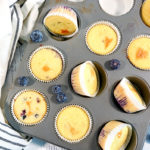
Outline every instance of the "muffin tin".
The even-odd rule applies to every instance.
[[[136,0],[133,7],[130,12],[121,16],[115,17],[104,12],[99,5],[99,0],[86,0],[82,2],[76,3],[64,0],[47,0],[40,15],[35,28],[41,30],[44,34],[44,41],[41,43],[37,43],[29,42],[26,48],[24,56],[17,73],[16,79],[20,76],[30,76],[32,79],[32,84],[26,88],[27,89],[35,89],[44,94],[48,99],[50,106],[47,116],[40,124],[31,126],[24,126],[16,122],[11,113],[11,102],[14,96],[20,91],[25,89],[24,87],[21,87],[14,83],[13,88],[9,92],[7,99],[6,98],[5,111],[6,117],[11,126],[18,131],[44,140],[51,143],[58,145],[67,149],[78,150],[90,150],[92,149],[97,150],[101,149],[98,144],[98,137],[100,130],[105,123],[111,120],[118,120],[129,123],[133,126],[133,135],[130,143],[127,148],[127,150],[141,150],[143,146],[148,126],[149,126],[149,119],[150,109],[148,106],[150,102],[150,91],[149,87],[150,81],[150,72],[136,69],[129,61],[126,57],[127,48],[131,40],[135,37],[142,34],[150,34],[150,28],[145,25],[142,20],[140,14],[140,10],[143,0]],[[71,104],[76,104],[82,106],[87,109],[92,116],[93,122],[92,131],[85,139],[78,143],[71,144],[60,139],[55,131],[54,122],[57,114],[60,109]],[[55,47],[63,53],[66,65],[63,74],[57,80],[49,83],[44,83],[37,80],[30,73],[28,66],[28,62],[31,54],[35,50],[42,45],[50,45]],[[42,23],[44,17],[48,11],[48,10],[57,5],[65,5],[73,8],[78,13],[79,19],[79,31],[73,38],[63,41],[59,41],[51,37],[49,33]],[[91,53],[86,45],[85,38],[86,33],[91,24],[102,20],[111,22],[120,29],[121,37],[121,42],[119,48],[113,53],[107,56],[101,56]],[[102,85],[98,95],[93,98],[89,98],[78,95],[73,91],[70,82],[70,75],[73,68],[79,64],[88,60],[94,61],[98,68],[100,75]],[[141,93],[144,98],[148,108],[145,110],[137,113],[129,114],[122,111],[115,102],[112,92],[116,85],[123,77],[127,77],[136,86],[140,89]],[[63,86],[63,90],[67,94],[68,100],[66,103],[59,104],[55,101],[55,97],[51,92],[51,87],[56,84],[60,84]],[[114,71],[109,68],[108,61],[114,58],[121,60],[121,65],[118,70]]]

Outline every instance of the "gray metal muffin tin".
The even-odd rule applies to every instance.
[[[107,122],[111,120],[120,120],[129,123],[133,126],[134,130],[132,139],[127,149],[132,150],[140,150],[142,149],[149,123],[150,110],[149,106],[146,110],[133,114],[129,114],[122,111],[115,102],[112,93],[115,85],[124,77],[131,77],[131,82],[135,83],[144,95],[148,106],[150,95],[148,86],[143,84],[142,80],[139,80],[138,77],[144,79],[148,83],[150,83],[150,71],[143,71],[136,68],[129,62],[126,56],[126,50],[129,43],[134,37],[143,34],[150,34],[150,28],[144,24],[140,16],[140,9],[142,4],[142,0],[135,0],[134,6],[130,12],[124,15],[116,17],[107,14],[100,8],[98,0],[86,0],[83,2],[77,3],[69,2],[66,0],[47,0],[34,29],[40,29],[44,34],[44,41],[41,43],[36,43],[30,42],[26,48],[25,53],[16,77],[23,76],[29,76],[32,80],[31,85],[27,87],[20,87],[15,83],[9,93],[6,101],[5,110],[6,118],[13,128],[20,132],[26,133],[28,135],[33,136],[63,147],[67,149],[78,150],[96,150],[101,149],[97,142],[99,133],[102,126]],[[56,115],[61,108],[70,104],[77,104],[86,108],[92,116],[93,122],[92,130],[88,137],[80,142],[75,144],[71,144],[61,140],[57,135],[54,129],[54,120]],[[11,113],[11,102],[15,94],[25,88],[28,89],[35,89],[43,93],[47,97],[50,108],[47,116],[43,122],[37,125],[31,126],[25,126],[21,125],[15,121]],[[59,49],[64,55],[66,62],[65,70],[61,77],[55,81],[50,83],[42,83],[33,78],[28,69],[28,63],[29,57],[34,50],[38,48],[40,44],[47,45],[51,45]],[[63,41],[59,41],[52,38],[42,23],[44,16],[52,7],[61,4],[66,5],[71,7],[78,13],[80,22],[79,31],[73,38]],[[119,47],[113,54],[106,56],[100,56],[90,52],[85,43],[85,34],[90,25],[100,20],[110,21],[119,28],[121,35],[121,42]],[[73,68],[86,60],[90,60],[96,62],[100,65],[101,79],[102,87],[99,95],[94,98],[83,97],[73,92],[70,82],[70,74]],[[51,92],[51,85],[59,84],[63,85],[63,91],[68,95],[68,103],[58,104],[55,100],[55,96]],[[115,71],[110,70],[108,66],[108,61],[114,58],[121,60],[121,67]],[[106,73],[102,73],[101,67],[103,67]],[[104,81],[106,76],[107,82]],[[106,86],[103,85],[106,83]]]

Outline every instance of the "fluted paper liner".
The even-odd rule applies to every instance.
[[[52,82],[56,80],[61,76],[64,71],[65,67],[65,59],[61,51],[60,51],[55,47],[48,45],[44,46],[42,46],[38,48],[34,51],[33,52],[30,56],[29,58],[28,67],[30,72],[33,76],[34,78],[41,82],[46,83]],[[59,54],[60,58],[61,56],[62,64],[62,70],[60,74],[55,78],[51,80],[42,80],[35,76],[33,72],[32,71],[30,63],[31,63],[31,60],[35,53],[39,51],[40,50],[42,49],[49,49],[54,51]]]
[[[57,114],[55,118],[55,121],[54,126],[55,130],[59,138],[69,143],[78,143],[84,139],[87,138],[87,137],[90,133],[91,132],[93,123],[92,118],[89,112],[83,107],[79,105],[73,104],[66,106],[61,109]],[[72,140],[67,139],[59,133],[59,131],[57,127],[57,120],[59,115],[62,111],[68,107],[72,106],[70,107],[76,107],[80,108],[84,111],[85,111],[89,119],[89,128],[85,135],[81,138],[80,139]]]
[[[141,35],[139,35],[132,39],[128,46],[126,54],[129,61],[135,68],[142,70],[149,71],[150,69],[150,65],[149,68],[141,68],[135,65],[130,59],[128,54],[129,48],[132,43],[133,41],[134,43],[134,40],[141,38],[149,38],[150,40],[150,35],[145,35],[147,34],[143,35],[145,34]]]
[[[33,89],[26,89],[22,90],[16,94],[12,100],[11,105],[11,111],[12,115],[16,122],[24,126],[31,126],[36,125],[43,122],[45,118],[46,118],[49,111],[49,104],[47,102],[45,95],[37,90]],[[47,105],[46,113],[45,114],[42,119],[38,122],[37,123],[33,123],[29,124],[21,122],[18,118],[17,120],[16,114],[15,116],[13,105],[14,107],[15,100],[19,95],[25,92],[28,92],[26,91],[31,91],[39,93],[41,96],[42,94],[42,96],[44,99]]]
[[[146,107],[145,103],[143,99],[139,93],[129,80],[125,78],[124,77],[116,87],[114,91],[114,95],[116,100],[120,106],[121,106],[123,110],[129,113],[131,113],[136,112],[141,110],[146,109]],[[139,102],[140,100],[141,102],[141,103]],[[136,92],[136,97],[135,95]]]
[[[72,37],[78,32],[78,28],[77,15],[75,11],[71,8],[67,6],[57,6],[53,8],[47,13],[47,14],[44,18],[43,23],[45,27],[46,27],[48,31],[57,36],[64,37],[64,38],[68,38]],[[73,22],[76,27],[76,28],[75,32],[70,35],[61,35],[54,33],[47,28],[45,24],[45,19],[49,16],[60,16],[64,17]]]
[[[72,86],[75,92],[81,95],[91,97],[95,97],[99,91],[100,83],[99,74],[97,69],[95,65],[90,61],[87,61],[83,63],[74,68],[71,75],[71,80]],[[92,95],[89,93],[84,85],[83,80],[84,76],[83,78],[84,74],[83,73],[85,66],[87,63],[90,63],[94,68],[97,78],[98,81],[97,82],[98,86],[97,84],[97,89],[95,93]]]
[[[99,55],[106,56],[113,53],[116,49],[117,50],[120,44],[121,40],[121,35],[119,30],[113,23],[106,21],[99,21],[94,23],[93,23],[89,28],[86,33],[85,38],[86,44],[89,50],[95,54]],[[88,32],[95,26],[101,24],[106,25],[112,28],[115,32],[117,36],[117,43],[114,49],[111,50],[113,51],[111,51],[106,54],[99,54],[94,52],[89,46],[87,40]]]

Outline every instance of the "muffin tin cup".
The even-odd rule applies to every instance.
[[[90,113],[86,110],[87,109],[79,105],[75,104],[70,104],[72,105],[68,105],[59,110],[55,118],[54,125],[55,131],[58,136],[61,140],[66,141],[66,142],[74,144],[74,143],[78,143],[88,137],[92,130],[93,122],[92,115],[91,117]],[[59,132],[57,128],[57,119],[59,115],[60,112],[66,108],[70,106],[73,106],[78,107],[84,110],[88,116],[89,120],[89,128],[86,134],[80,139],[74,140],[70,140],[63,137]]]
[[[110,55],[111,54],[115,52],[118,48],[121,42],[121,35],[119,29],[112,23],[111,22],[102,20],[103,21],[98,21],[94,23],[90,26],[86,32],[85,39],[86,44],[89,50],[93,53],[97,55],[104,56]],[[106,25],[110,27],[116,32],[118,40],[117,39],[117,43],[115,47],[112,51],[107,54],[100,54],[96,53],[93,51],[91,49],[88,45],[87,38],[88,33],[90,30],[91,29],[96,25],[99,25],[97,24],[102,24]]]
[[[100,84],[101,84],[100,82],[98,70],[93,62],[88,60],[89,61],[86,61],[77,66],[72,70],[71,77],[71,83],[74,90],[77,94],[89,97],[93,97],[97,96],[98,93],[100,88]],[[94,68],[97,78],[97,89],[95,93],[94,94],[90,94],[87,90],[86,87],[85,87],[83,82],[84,78],[83,75],[81,78],[81,73],[82,75],[84,74],[84,70],[87,63],[88,63]],[[80,75],[80,81],[75,81],[76,78],[77,80]]]
[[[131,128],[132,126],[132,134],[129,142],[126,147],[126,150],[136,150],[138,138],[136,130],[133,125],[123,120],[111,120],[103,124],[100,128],[98,138],[97,139],[99,144],[100,133],[103,137],[104,133],[104,131],[102,131],[105,125],[111,121],[118,121],[122,123],[124,123],[130,126]],[[109,133],[111,131],[109,130],[108,130]],[[107,131],[105,132],[107,135]],[[102,148],[100,149],[102,150]]]
[[[112,124],[114,125],[107,127],[109,126],[105,127],[107,126],[103,127],[103,128],[100,133],[98,140],[98,142],[102,148],[103,147],[105,149],[109,149],[108,143],[105,142],[109,139],[110,142],[110,138],[109,133],[112,137],[112,134],[114,137],[115,138],[114,134],[113,134],[112,133],[114,128],[116,130],[117,127],[119,131],[124,127],[127,126],[131,129],[131,131],[130,131],[128,136],[129,136],[128,140],[125,144],[125,145],[121,147],[121,149],[125,149],[127,146],[130,140],[132,135],[132,128],[130,124],[127,124],[119,121],[116,125]],[[107,124],[108,123],[104,124],[107,125]]]
[[[22,125],[23,126],[34,126],[39,124],[43,122],[47,116],[49,111],[49,105],[47,100],[45,99],[47,99],[43,93],[42,93],[37,90],[33,89],[26,89],[22,90],[15,95],[12,100],[11,105],[11,113],[16,122]],[[16,117],[14,112],[13,109],[15,99],[21,94],[21,93],[26,92],[28,91],[32,91],[36,92],[40,94],[44,97],[45,100],[47,105],[47,111],[43,118],[38,122],[37,123],[29,124],[24,123],[18,120],[17,117]]]
[[[44,83],[49,83],[57,80],[63,73],[65,69],[65,59],[61,51],[60,51],[55,47],[48,45],[44,46],[42,46],[38,48],[34,51],[32,53],[29,58],[28,64],[28,68],[33,77],[37,80]],[[59,54],[62,60],[62,71],[61,72],[55,79],[49,80],[45,81],[47,80],[42,80],[35,76],[34,73],[33,73],[30,65],[32,57],[34,56],[34,54],[40,50],[42,49],[51,49]]]
[[[60,5],[59,7],[58,6],[54,8],[53,8],[50,10],[48,12],[44,18],[43,21],[43,23],[45,27],[50,33],[56,37],[61,39],[62,38],[70,38],[74,36],[78,31],[79,30],[78,25],[78,16],[75,11],[71,8],[67,6]],[[52,32],[46,27],[45,22],[46,17],[48,17],[49,16],[61,16],[66,18],[72,21],[76,27],[76,31],[70,35],[60,35]],[[76,20],[70,15],[69,15],[64,12],[55,12],[57,11],[53,12],[49,12],[52,10],[56,8],[58,7],[58,8],[61,7],[63,7],[72,13],[76,16]]]
[[[118,107],[121,108],[122,111],[126,113],[132,114],[139,113],[146,110],[148,107],[150,103],[150,88],[148,84],[145,80],[140,77],[136,76],[127,76],[129,77],[124,77],[126,78],[130,81],[137,90],[139,94],[140,94],[143,99],[144,103],[145,103],[146,107],[145,109],[134,112],[127,112],[124,110],[123,109],[118,103],[114,96],[113,92],[116,87],[120,82],[121,80],[118,81],[115,85],[112,90],[112,92],[114,99],[115,102]]]
[[[106,0],[99,0],[99,4],[101,8],[106,13],[115,17],[121,16],[124,15],[128,13],[132,10],[133,6],[134,6],[135,0],[128,0],[129,1],[125,0],[120,2],[126,7],[126,8],[123,13],[121,8],[121,4],[119,4],[120,1],[117,1],[118,2],[118,5],[120,10],[113,10],[113,12],[110,12],[110,8],[109,7],[110,7],[110,5],[108,5],[107,3],[109,2],[106,2]],[[105,5],[104,2],[103,2],[103,5],[102,5],[102,1],[105,1],[106,3]],[[113,3],[114,1],[111,1]],[[107,8],[105,6],[107,6]],[[107,5],[106,4],[107,4]],[[118,12],[119,12],[119,13]]]
[[[137,67],[137,66],[133,64],[129,58],[128,54],[128,50],[130,46],[133,41],[139,38],[145,38],[143,37],[148,38],[150,39],[150,35],[142,34],[143,35],[139,35],[133,38],[129,44],[127,48],[126,55],[131,65],[135,66],[134,67],[143,71],[150,71],[150,68],[145,69]]]

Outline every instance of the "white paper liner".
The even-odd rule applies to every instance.
[[[89,50],[95,54],[98,55],[106,56],[111,54],[116,50],[117,50],[120,44],[121,40],[121,35],[119,30],[115,25],[110,22],[106,21],[100,21],[93,23],[88,29],[86,32],[85,38],[86,44]],[[118,40],[116,45],[114,49],[110,52],[107,54],[98,54],[91,50],[89,46],[88,47],[87,37],[88,33],[90,30],[91,29],[96,25],[99,25],[97,24],[102,24],[106,25],[110,27],[116,32]]]
[[[136,0],[99,0],[99,4],[103,11],[113,16],[120,16],[128,13],[133,8],[135,1]]]
[[[134,65],[131,61],[128,56],[128,51],[131,43],[135,40],[139,38],[145,38],[143,37],[148,38],[150,39],[150,35],[142,34],[143,35],[139,35],[133,38],[129,44],[127,48],[126,54],[129,61],[131,65],[132,65],[136,68],[144,71],[150,71],[150,67],[149,69],[146,69],[140,68]]]
[[[105,145],[105,150],[110,150],[110,147],[113,141],[113,140],[118,132],[122,129],[127,126],[130,130],[129,131],[127,140],[120,149],[120,150],[124,150],[127,146],[131,138],[132,133],[132,129],[131,125],[124,123],[121,124],[111,131],[107,138]]]
[[[58,6],[53,8],[47,13],[47,14],[44,18],[43,23],[45,27],[46,27],[48,31],[57,36],[66,38],[70,38],[74,36],[78,31],[79,29],[78,28],[78,24],[77,20],[78,18],[76,12],[71,8],[67,6]],[[66,18],[72,21],[76,27],[76,30],[73,34],[69,35],[62,35],[56,34],[50,31],[45,25],[45,21],[46,17],[48,17],[49,16],[61,16]],[[72,13],[73,16],[75,16],[75,18],[70,15],[67,13],[63,12],[59,12],[55,11],[56,12],[52,12],[50,11],[58,8],[61,8],[66,9],[71,13]]]
[[[99,91],[100,86],[100,82],[99,75],[98,71],[96,67],[93,63],[92,61],[87,61],[85,62],[79,65],[82,65],[80,67],[79,74],[80,78],[79,76],[80,80],[80,82],[79,80],[82,90],[82,91],[84,94],[84,96],[93,97],[95,97]],[[98,87],[96,91],[93,95],[88,92],[85,86],[84,81],[84,70],[87,63],[89,63],[94,67],[98,81],[97,80]],[[73,78],[73,77],[74,76],[70,77]],[[80,94],[79,92],[78,94]]]
[[[12,100],[11,105],[11,111],[12,115],[16,122],[24,126],[31,126],[36,125],[44,121],[44,120],[47,116],[49,111],[49,105],[46,99],[45,95],[37,90],[33,89],[26,89],[22,90],[15,95]],[[47,111],[43,118],[39,121],[40,122],[30,124],[24,123],[17,119],[17,118],[13,110],[14,102],[17,97],[21,94],[25,92],[27,92],[28,91],[33,91],[38,93],[42,95],[47,105]]]
[[[52,82],[57,80],[63,73],[65,68],[65,60],[63,55],[61,51],[60,51],[55,47],[48,45],[44,45],[46,46],[42,46],[38,48],[34,51],[32,53],[29,58],[28,65],[29,70],[31,74],[32,74],[34,78],[41,82],[46,83]],[[62,64],[63,62],[62,66],[62,70],[60,74],[54,79],[50,80],[42,80],[37,77],[36,77],[32,71],[31,66],[30,68],[30,63],[33,56],[37,51],[41,50],[42,49],[50,49],[58,53],[60,56],[62,60]]]
[[[54,127],[57,134],[60,139],[69,143],[78,143],[86,138],[87,138],[87,137],[90,133],[92,129],[93,123],[92,118],[89,112],[83,107],[79,105],[75,104],[70,104],[72,105],[68,105],[66,106],[61,109],[60,110],[57,114],[55,118],[55,120]],[[84,135],[81,139],[74,140],[70,140],[63,137],[59,132],[57,128],[57,119],[61,111],[67,108],[68,107],[69,107],[72,106],[80,108],[84,110],[88,116],[89,120],[89,128],[86,134],[85,133],[85,137]]]

